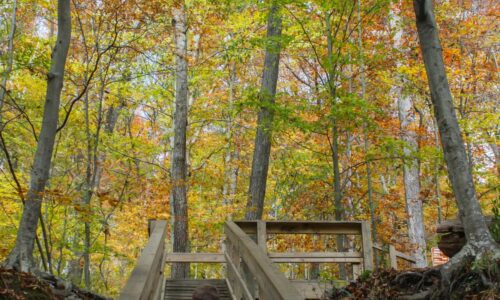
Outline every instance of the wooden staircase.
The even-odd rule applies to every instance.
[[[289,280],[277,269],[276,263],[346,263],[352,265],[352,274],[356,277],[360,275],[362,270],[373,270],[373,253],[376,249],[379,253],[387,252],[385,248],[372,244],[370,233],[370,223],[365,221],[255,221],[227,221],[224,226],[225,240],[222,253],[169,253],[164,250],[168,222],[150,220],[149,225],[149,239],[130,277],[120,295],[119,300],[175,300],[192,299],[193,292],[198,286],[211,285],[218,289],[221,299],[228,300],[238,299],[251,300],[289,300],[322,299],[324,292],[332,287],[316,280]],[[297,234],[360,235],[362,252],[269,252],[267,246],[268,234]],[[163,273],[166,264],[177,262],[184,263],[225,263],[226,279],[166,279]],[[388,251],[392,268],[397,268],[397,259],[415,263],[414,258],[397,251],[391,245]]]
[[[206,279],[202,280],[190,279],[167,279],[165,283],[165,296],[164,300],[191,300],[193,292],[197,287],[205,285],[210,285],[216,287],[218,291],[219,296],[221,300],[232,300],[232,298],[228,288],[226,280],[222,279]]]

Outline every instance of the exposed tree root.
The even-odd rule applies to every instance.
[[[353,283],[344,288],[328,291],[326,298],[338,300],[355,299],[398,299],[402,300],[467,299],[500,299],[500,259],[494,251],[476,252],[476,256],[470,256],[471,250],[467,249],[461,253],[460,259],[452,259],[450,264],[435,268],[417,269],[403,271],[387,270],[377,271],[367,278]]]
[[[442,266],[441,270],[442,280],[444,285],[451,285],[452,281],[452,277],[465,266],[472,263],[477,264],[481,267],[482,262],[498,262],[500,259],[500,248],[496,243],[492,242],[477,246],[472,245],[474,244],[466,244],[456,255],[451,258],[449,262]]]
[[[16,248],[14,248],[7,258],[2,264],[1,266],[2,266],[8,269],[13,269],[18,271],[27,272],[35,272],[37,271],[35,267],[35,265],[32,258],[24,257],[21,255],[20,251]],[[42,262],[45,264],[45,261]]]

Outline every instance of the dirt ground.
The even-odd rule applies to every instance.
[[[11,269],[7,269],[0,267],[0,300],[60,300],[65,299],[80,300],[108,300],[106,298],[81,289],[53,276],[49,274],[44,274],[38,277],[30,273],[20,272]]]

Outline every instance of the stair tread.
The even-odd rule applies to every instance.
[[[219,295],[221,300],[231,300],[232,298],[229,292],[226,281],[223,279],[167,279],[165,282],[165,300],[191,300],[193,291],[199,286],[206,285],[211,285],[217,288]]]

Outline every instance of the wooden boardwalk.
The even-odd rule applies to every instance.
[[[413,258],[397,251],[390,245],[388,249],[372,244],[369,223],[362,221],[353,222],[275,221],[228,221],[225,225],[225,236],[224,251],[220,253],[166,253],[165,248],[165,240],[167,228],[167,221],[151,221],[149,225],[149,240],[119,298],[123,300],[170,299],[180,300],[191,299],[194,287],[209,283],[217,287],[223,299],[240,300],[289,300],[320,299],[327,288],[331,288],[331,284],[320,283],[316,281],[299,280],[289,280],[278,269],[274,263],[348,263],[352,268],[352,273],[355,277],[360,275],[363,270],[373,270],[373,257],[375,251],[388,252],[390,267],[397,268],[398,260],[404,260],[411,263],[415,262]],[[362,252],[269,252],[267,248],[268,234],[318,234],[341,235],[360,235]],[[163,274],[165,265],[175,262],[210,263],[225,264],[226,278],[217,280],[165,279]]]

